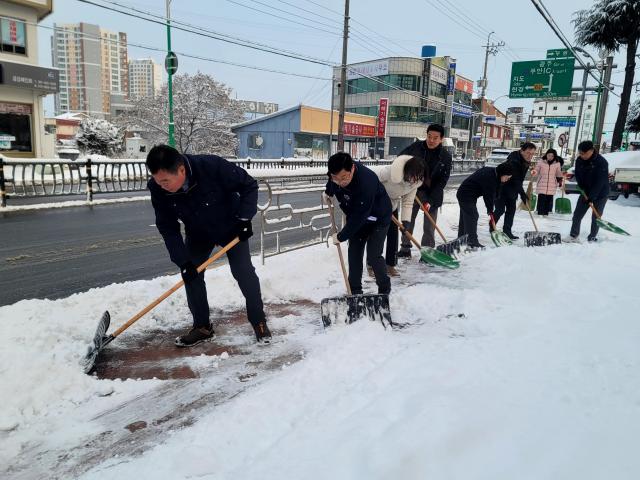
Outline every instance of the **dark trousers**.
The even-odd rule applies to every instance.
[[[505,218],[504,217],[503,231],[507,233],[511,233],[516,209],[516,203],[517,197],[504,197],[500,196],[495,200],[494,211],[494,217],[496,226],[501,216],[504,214]]]
[[[472,245],[478,243],[477,226],[479,216],[475,202],[459,200],[460,214],[458,228],[458,238],[464,235],[468,235],[468,243]]]
[[[385,260],[382,255],[385,239],[387,235],[389,224],[388,222],[377,222],[373,224],[369,224],[364,227],[351,238],[348,245],[349,283],[353,294],[360,294],[363,292],[362,287],[362,277],[364,254],[366,248],[367,260],[373,269],[378,289],[378,293],[386,294],[390,293],[391,285],[390,279],[388,275]]]
[[[537,213],[540,215],[548,215],[553,209],[553,203],[554,195],[538,194],[537,197]]]
[[[581,195],[578,200],[574,211],[570,235],[573,237],[579,237],[581,221],[586,213],[590,208],[589,204],[585,201],[583,196]],[[594,206],[600,215],[602,214],[608,199],[605,195],[605,197],[598,199],[593,202]],[[591,227],[589,237],[594,238],[598,235],[599,227],[596,222],[596,217],[594,213],[592,215]]]
[[[265,320],[265,317],[259,281],[252,264],[248,241],[241,241],[226,253],[231,272],[238,284],[246,300],[247,317],[250,323],[254,325]],[[203,270],[199,275],[197,279],[185,286],[188,304],[193,317],[193,327],[210,327],[209,308]],[[210,256],[215,245],[207,242],[199,243],[187,239],[186,244],[193,263],[198,266],[205,262]]]
[[[386,248],[385,255],[386,265],[391,266],[397,266],[397,261],[398,241],[399,229],[395,223],[391,222],[389,225],[387,234],[386,239]],[[392,213],[398,219],[398,212],[397,210]],[[371,264],[368,262],[369,266]]]
[[[424,215],[423,226],[423,234],[421,240],[421,246],[435,247],[435,236],[434,238],[435,229],[434,225]],[[413,234],[415,224],[415,220],[419,211],[421,211],[420,206],[414,202],[410,223],[409,232]],[[409,250],[412,246],[411,242],[407,237],[403,235],[401,244],[402,250]],[[438,208],[432,208],[429,212],[435,223],[437,222],[438,212]]]

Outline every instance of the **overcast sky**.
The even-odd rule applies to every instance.
[[[544,59],[547,49],[563,46],[529,0],[386,0],[351,0],[350,13],[354,36],[349,46],[348,61],[352,63],[390,56],[420,56],[422,44],[435,44],[438,54],[456,57],[459,73],[475,81],[481,77],[484,60],[484,45],[489,32],[495,30],[494,41],[504,40],[506,45],[497,56],[489,57],[487,97],[496,98],[508,92],[512,61]],[[344,0],[174,0],[171,7],[172,18],[217,32],[337,63],[341,60]],[[278,103],[281,109],[300,103],[330,108],[330,81],[283,75],[179,56],[183,53],[219,60],[325,78],[332,74],[329,67],[275,55],[175,30],[172,35],[172,45],[179,57],[179,73],[202,71],[231,87],[238,98]],[[134,47],[133,43],[161,49],[166,48],[166,29],[162,26],[74,0],[54,0],[54,12],[42,24],[88,22],[113,31],[127,32],[130,58],[152,58],[161,63],[165,54]],[[573,42],[573,12],[593,5],[590,0],[546,0],[545,4],[566,36]],[[165,0],[113,0],[117,3],[160,15],[165,13]],[[41,65],[51,65],[50,40],[51,30],[39,29]],[[624,57],[618,53],[612,83],[623,84]],[[509,106],[524,106],[530,111],[531,101],[513,100],[504,97],[496,102],[502,110]],[[617,110],[617,97],[610,98],[606,130],[612,130]],[[53,107],[52,98],[45,104],[49,115]],[[120,8],[103,0],[91,0],[115,8]],[[579,85],[582,73],[576,73],[574,85]]]

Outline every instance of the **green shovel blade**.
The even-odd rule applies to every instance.
[[[508,246],[513,244],[513,241],[505,234],[501,231],[495,230],[491,232],[491,238],[493,242],[496,247]]]
[[[623,235],[630,236],[630,234],[621,228],[607,221],[600,219],[596,219],[596,223],[602,228],[608,231],[618,234]]]
[[[572,212],[571,204],[569,199],[567,198],[557,198],[555,201],[555,213],[562,214],[571,214]]]
[[[456,269],[460,266],[459,262],[450,256],[444,253],[433,248],[427,247],[423,247],[420,253],[421,257],[421,261],[427,263],[437,266],[443,267],[451,269]]]

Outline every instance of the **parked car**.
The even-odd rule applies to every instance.
[[[609,176],[610,190],[609,199],[616,200],[622,194],[626,197],[633,193],[639,194],[640,190],[640,151],[629,151],[627,152],[617,152],[609,153],[604,155],[609,165]],[[575,179],[574,167],[570,167],[566,174],[566,180],[565,184],[567,193],[578,193],[577,186]]]
[[[495,148],[486,159],[485,166],[495,167],[507,160],[508,155],[514,151],[514,149],[500,148]]]

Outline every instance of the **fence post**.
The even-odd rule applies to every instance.
[[[6,191],[5,187],[4,164],[4,159],[1,155],[0,158],[0,207],[6,207]]]
[[[87,184],[87,200],[88,202],[92,202],[93,198],[92,177],[92,166],[91,159],[90,156],[87,160],[86,164]]]
[[[284,157],[281,157],[281,168],[285,168],[285,161]]]
[[[247,169],[250,169],[251,167],[251,157],[247,157]]]

